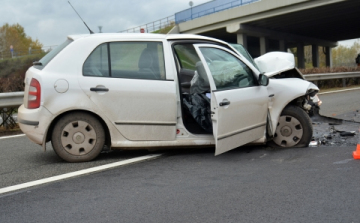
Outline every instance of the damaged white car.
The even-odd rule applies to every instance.
[[[276,59],[270,54],[253,61],[245,49],[237,50],[229,44],[216,39],[193,35],[123,34],[91,34],[69,36],[67,41],[49,53],[26,72],[24,104],[19,108],[18,117],[21,129],[32,141],[45,147],[47,141],[51,141],[54,151],[63,159],[69,162],[80,162],[92,160],[104,149],[156,149],[176,147],[194,147],[215,146],[215,156],[248,143],[264,144],[271,141],[279,146],[288,147],[306,147],[312,138],[312,125],[307,113],[312,99],[319,90],[315,85],[296,76],[290,69],[284,70],[284,58],[294,63],[294,57],[290,54],[283,53],[283,58]],[[281,76],[285,74],[287,78],[276,78]]]

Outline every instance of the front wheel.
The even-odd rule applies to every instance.
[[[99,121],[99,120],[90,114],[79,112],[68,114],[60,118],[54,127],[51,140],[53,148],[56,154],[66,161],[71,162],[84,162],[92,160],[98,156],[102,150],[104,146],[105,142],[105,135],[103,127]]]
[[[274,136],[273,141],[276,145],[283,147],[307,147],[311,140],[313,134],[313,130],[311,121],[308,115],[304,110],[299,107],[295,106],[287,106],[282,112],[280,116]]]

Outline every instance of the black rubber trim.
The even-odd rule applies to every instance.
[[[110,90],[107,88],[99,88],[94,87],[90,88],[90,91],[101,92],[107,92]]]
[[[38,126],[39,125],[39,121],[34,121],[24,120],[18,119],[18,122],[22,124],[34,126]]]
[[[219,106],[223,106],[230,105],[230,101],[224,101],[226,102],[221,102],[220,101]]]
[[[264,126],[266,126],[266,123],[261,123],[261,124],[245,129],[241,130],[225,136],[217,138],[219,139],[217,140],[221,140],[235,135],[248,131]]]

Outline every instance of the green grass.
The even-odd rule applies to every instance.
[[[163,28],[152,32],[152,33],[159,34],[167,34],[175,25],[176,24],[171,24]]]

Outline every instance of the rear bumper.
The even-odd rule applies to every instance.
[[[30,140],[40,145],[42,145],[44,140],[44,136],[47,129],[50,124],[51,121],[53,116],[46,108],[42,106],[37,109],[28,109],[23,106],[25,105],[21,105],[18,110],[18,120],[20,128],[26,135]]]

